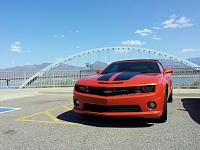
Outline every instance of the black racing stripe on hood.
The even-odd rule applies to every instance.
[[[106,74],[102,74],[97,80],[104,81],[108,81],[112,76],[116,74],[117,73],[110,73]]]
[[[123,72],[117,76],[114,80],[115,81],[124,80],[128,80],[133,77],[141,73],[139,72]]]

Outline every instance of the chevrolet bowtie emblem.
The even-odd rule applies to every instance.
[[[107,89],[107,90],[103,92],[106,94],[111,94],[113,92],[111,90]]]

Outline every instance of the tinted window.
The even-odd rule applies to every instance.
[[[122,72],[126,71],[130,72],[134,72],[151,73],[160,73],[160,70],[158,65],[157,62],[137,62],[131,61],[133,62],[119,62],[110,64],[108,67],[107,66],[103,72],[103,74],[117,72]]]
[[[161,70],[163,73],[164,69],[164,68],[162,64],[160,63],[159,63],[161,67]]]

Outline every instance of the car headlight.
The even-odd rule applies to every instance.
[[[135,93],[143,93],[154,92],[155,90],[155,85],[149,85],[145,86],[139,86],[135,87]]]
[[[76,91],[83,93],[88,93],[89,91],[89,87],[87,86],[76,85],[75,88]]]
[[[86,91],[86,87],[84,86],[78,86],[78,89],[81,91],[85,92]]]
[[[149,85],[147,86],[142,86],[141,89],[142,93],[153,92],[155,91],[155,85]]]

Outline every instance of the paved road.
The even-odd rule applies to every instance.
[[[200,149],[200,98],[190,98],[190,94],[184,98],[179,95],[174,98],[174,102],[172,104],[168,104],[169,114],[169,118],[167,122],[163,124],[154,123],[136,119],[125,119],[103,118],[99,117],[83,118],[75,114],[70,110],[72,107],[72,95],[69,94],[66,96],[62,94],[45,94],[45,93],[33,97],[9,100],[0,102],[0,107],[5,107],[22,108],[15,111],[0,114],[0,150],[22,150],[57,149],[61,150],[86,149],[96,150],[105,149],[129,149],[131,150],[136,149],[140,150],[144,149],[163,150],[167,149],[198,150]]]

